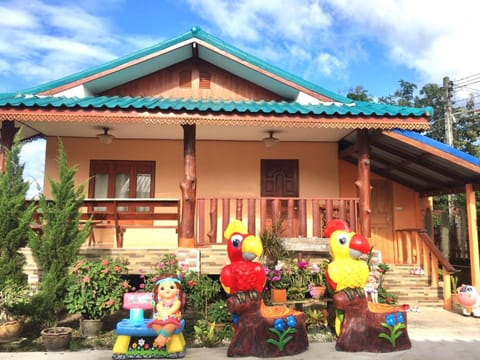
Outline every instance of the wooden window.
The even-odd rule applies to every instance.
[[[179,73],[179,87],[182,88],[191,88],[192,86],[192,74],[190,70],[184,70]]]
[[[199,88],[202,89],[210,89],[211,83],[211,76],[209,72],[200,72],[199,75],[200,82],[199,83]]]
[[[92,160],[90,164],[90,179],[88,195],[91,198],[152,198],[154,195],[154,189],[155,161],[133,161],[111,160]],[[135,209],[139,212],[143,209]],[[122,209],[117,210],[122,211]]]

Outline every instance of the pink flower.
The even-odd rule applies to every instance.
[[[110,269],[106,268],[101,271],[105,274],[108,274],[109,270]]]
[[[129,285],[128,281],[125,280],[122,284],[122,287],[126,289],[128,289]]]
[[[84,283],[88,283],[90,280],[89,276],[85,276],[82,278],[82,282]]]
[[[102,259],[102,263],[101,261],[102,265],[104,265],[105,266],[109,264],[109,260],[107,259]]]
[[[105,304],[105,307],[109,307],[113,305],[115,302],[113,299],[109,299]]]
[[[309,263],[305,261],[298,261],[297,266],[298,264],[298,268],[304,270],[308,268]]]
[[[139,283],[139,288],[142,289],[144,289],[145,285],[146,284],[142,283],[140,285]]]
[[[123,270],[120,269],[122,268],[118,266],[114,266],[114,268],[115,272],[119,273]]]

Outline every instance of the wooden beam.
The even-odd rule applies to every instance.
[[[194,230],[194,226],[196,198],[196,185],[197,181],[196,172],[196,151],[195,147],[196,137],[196,125],[182,125],[184,132],[184,177],[180,185],[182,196],[181,216],[179,230],[179,247],[194,247],[195,242],[194,239],[195,234]]]
[[[358,137],[357,145],[359,157],[358,158],[358,178],[355,184],[357,188],[359,199],[359,218],[360,222],[359,226],[361,234],[368,238],[371,236],[371,213],[370,200],[371,196],[370,171],[369,147],[368,130],[364,129],[357,130],[357,139]]]
[[[1,125],[0,136],[0,173],[4,173],[5,171],[6,151],[10,149],[14,141],[15,136],[19,128],[15,128],[13,120],[3,120]]]
[[[477,221],[477,214],[475,192],[474,192],[471,184],[466,184],[466,196],[467,218],[468,226],[469,248],[470,254],[471,276],[472,285],[479,289],[480,287],[480,268],[478,236]]]

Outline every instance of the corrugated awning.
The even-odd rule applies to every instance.
[[[475,190],[480,190],[480,159],[453,148],[447,145],[412,131],[402,130],[385,131],[370,133],[370,166],[372,171],[387,178],[395,181],[419,192],[421,196],[429,196],[465,192],[465,184],[472,184]],[[358,159],[357,153],[351,150],[355,147],[356,141],[355,136],[351,135],[340,142],[340,158],[356,164]]]

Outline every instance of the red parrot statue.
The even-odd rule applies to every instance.
[[[232,295],[238,292],[246,292],[251,291],[262,292],[265,284],[266,276],[263,266],[260,263],[252,261],[256,258],[261,256],[263,249],[261,240],[255,235],[249,234],[244,224],[238,220],[232,220],[223,234],[228,241],[227,250],[230,263],[222,268],[220,275],[220,282],[226,293]]]

